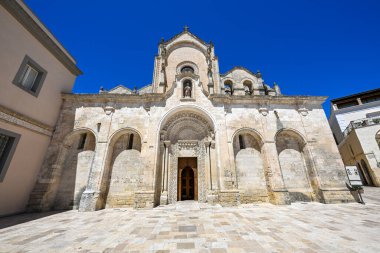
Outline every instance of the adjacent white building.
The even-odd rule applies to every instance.
[[[346,166],[351,165],[356,165],[359,169],[362,180],[365,185],[380,186],[380,108],[380,89],[376,89],[331,100],[331,110],[329,122],[343,160]]]

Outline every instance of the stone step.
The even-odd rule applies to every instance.
[[[170,210],[189,211],[193,211],[205,209],[215,209],[222,208],[219,204],[215,205],[213,205],[206,203],[200,203],[196,201],[179,201],[174,204],[165,205],[161,205],[155,208],[157,209]]]

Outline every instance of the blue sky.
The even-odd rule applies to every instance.
[[[109,89],[119,84],[132,88],[136,86],[141,87],[151,83],[152,79],[154,56],[157,52],[157,46],[161,37],[168,39],[182,31],[184,25],[188,25],[191,32],[208,42],[212,39],[219,61],[221,74],[236,66],[243,66],[255,72],[259,69],[263,75],[265,82],[271,85],[275,82],[279,84],[283,93],[287,95],[323,95],[334,98],[380,87],[380,1],[372,0],[350,1],[322,0],[254,1],[107,1],[49,0],[24,0],[76,59],[79,67],[85,73],[77,79],[73,91],[77,93],[97,93],[100,86]],[[324,108],[329,109],[329,103],[325,102]]]

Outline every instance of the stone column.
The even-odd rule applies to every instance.
[[[164,187],[164,191],[168,192],[168,185],[169,169],[169,151],[170,141],[164,141],[165,145],[165,170]]]
[[[232,173],[231,178],[231,189],[238,189],[238,177],[235,164],[235,159],[234,154],[233,143],[234,142],[230,141],[228,143],[228,149],[230,169],[231,173]]]
[[[262,147],[263,152],[265,155],[267,161],[266,166],[267,167],[265,172],[267,175],[268,180],[270,185],[269,185],[273,195],[271,202],[275,204],[290,204],[289,194],[284,183],[276,146],[275,142],[269,141],[264,143]]]
[[[108,141],[110,129],[112,123],[112,119],[114,111],[114,108],[110,106],[106,106],[104,110],[106,114],[105,118],[102,121],[102,127],[98,135],[98,141],[96,144],[94,160],[90,170],[87,186],[85,190],[82,194],[79,206],[79,211],[94,211],[102,208],[104,204],[104,200],[105,196],[101,195],[105,193],[104,179],[106,180],[105,176],[105,172],[106,165],[108,161],[107,158],[110,159],[108,156],[109,150],[109,145]]]
[[[216,160],[215,141],[211,141],[209,148],[210,165],[211,175],[211,190],[218,190],[219,188],[218,180],[219,176],[217,170]]]
[[[218,196],[216,191],[218,188],[218,177],[216,169],[215,152],[215,141],[208,141],[206,145],[206,152],[207,154],[205,159],[206,159],[208,179],[208,185],[209,183],[207,198],[207,202],[210,204],[214,204],[218,202]]]
[[[95,155],[92,166],[90,170],[89,177],[86,189],[83,193],[81,198],[79,207],[79,211],[95,211],[101,208],[101,203],[100,198],[101,194],[100,189],[101,191],[101,182],[103,170],[105,166],[106,155],[108,151],[108,142],[98,142],[96,145]]]
[[[163,155],[162,164],[162,187],[160,201],[160,205],[167,205],[168,203],[168,184],[169,158],[169,149],[170,141],[164,141]]]
[[[205,141],[204,143],[205,147],[205,169],[204,167],[206,174],[205,172],[206,178],[208,192],[209,191],[211,190],[212,182],[211,177],[212,179],[211,173],[210,156],[209,149],[210,143],[209,141]]]
[[[165,162],[166,149],[164,144],[162,142],[160,146],[161,158],[161,178],[160,185],[161,183],[160,190],[162,193],[164,190],[164,186],[165,170],[165,166],[166,160]]]

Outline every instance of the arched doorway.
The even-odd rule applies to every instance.
[[[185,109],[172,114],[164,119],[160,128],[160,147],[158,161],[158,166],[156,176],[156,204],[167,204],[186,199],[193,199],[202,202],[206,202],[208,194],[211,189],[213,174],[216,178],[216,171],[212,172],[212,166],[215,162],[214,127],[211,119],[202,112],[192,108]],[[187,181],[182,184],[182,173],[187,166],[192,169],[192,174],[186,170],[184,175]],[[193,185],[189,184],[193,177]]]
[[[179,174],[179,179],[178,181],[179,185],[178,190],[179,188],[179,201],[190,200],[195,200],[195,179],[194,172],[192,168],[188,166],[181,170]]]

